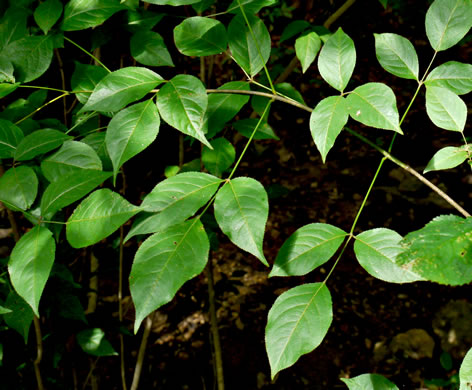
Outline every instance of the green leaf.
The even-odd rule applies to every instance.
[[[310,23],[304,20],[296,20],[292,22],[291,22],[286,26],[282,32],[279,42],[281,43],[295,36],[304,31],[310,27],[311,27]]]
[[[140,208],[131,204],[119,195],[108,189],[101,189],[94,192],[81,202],[67,222],[66,233],[67,239],[73,248],[80,248],[92,245],[96,243],[110,235],[135,214],[140,211]]]
[[[51,182],[56,181],[70,174],[79,172],[84,169],[102,171],[102,164],[100,158],[92,147],[82,142],[76,141],[66,141],[57,152],[43,160],[41,164],[41,169],[45,177]]]
[[[184,283],[201,273],[207,263],[209,251],[209,240],[202,224],[198,218],[169,228],[153,235],[143,242],[136,253],[129,278],[131,295],[136,308],[136,318],[133,331],[137,332],[141,323],[146,316],[163,305],[171,301],[177,292]]]
[[[4,51],[4,55],[11,59],[15,67],[16,80],[26,83],[36,79],[42,75],[50,66],[53,55],[54,46],[52,37],[48,35],[44,36],[27,36],[10,44]]]
[[[2,98],[8,95],[13,92],[19,87],[20,83],[11,84],[7,83],[0,83],[0,98]]]
[[[63,8],[62,3],[58,0],[46,0],[37,7],[34,12],[34,18],[37,24],[46,35],[50,29],[51,29],[61,16]]]
[[[242,15],[238,13],[231,21],[228,27],[228,43],[233,57],[237,64],[247,73],[252,77],[256,75],[263,67],[270,57],[271,47],[271,39],[268,31],[262,20],[253,15],[249,14],[247,16],[250,25],[255,37],[251,33]]]
[[[472,279],[472,218],[465,219],[452,215],[442,215],[434,219],[421,229],[410,233],[401,241],[406,250],[397,256],[397,264],[401,265],[404,269],[413,271],[428,280],[442,284],[459,285],[470,283]]]
[[[161,35],[152,31],[139,30],[131,37],[130,46],[131,54],[136,61],[144,65],[151,66],[174,66],[171,56]]]
[[[46,219],[53,216],[57,211],[71,204],[86,195],[95,188],[104,182],[108,178],[112,176],[112,172],[104,172],[97,170],[91,170],[83,169],[65,175],[49,185],[44,192],[41,201],[40,207],[42,216]]]
[[[460,367],[459,374],[460,386],[460,390],[470,390],[472,386],[472,349],[470,349],[465,356]]]
[[[104,170],[112,170],[112,163],[107,151],[106,146],[106,132],[95,132],[97,133],[92,133],[83,138],[81,142],[85,143],[92,147],[101,159]]]
[[[277,0],[233,0],[226,12],[240,13],[240,6],[242,6],[247,14],[254,14],[259,12],[261,8],[274,5],[277,3]]]
[[[113,348],[109,341],[105,340],[105,334],[102,329],[96,328],[91,329],[86,329],[79,332],[76,337],[78,343],[84,352],[91,355],[96,356],[114,356],[118,354]]]
[[[0,201],[4,202],[7,207],[14,210],[18,209],[25,210],[29,208],[33,203],[36,197],[38,189],[38,179],[32,168],[25,166],[19,166],[17,167],[13,167],[6,171],[0,179]]]
[[[174,39],[177,49],[183,54],[189,56],[208,56],[223,53],[227,47],[227,36],[225,27],[222,23],[214,19],[198,16],[194,16],[186,19],[174,29]]]
[[[216,0],[202,0],[197,3],[194,3],[192,6],[193,10],[194,9],[197,14],[201,14],[202,13],[212,5],[214,4]]]
[[[397,386],[384,377],[378,374],[363,374],[356,377],[348,379],[342,377],[341,379],[347,386],[351,390],[399,390]]]
[[[160,22],[165,15],[164,13],[158,13],[140,8],[135,9],[137,10],[128,10],[128,21],[127,28],[129,31],[134,33],[140,31],[148,31],[152,29]]]
[[[0,118],[0,159],[11,158],[14,156],[17,146],[21,141],[24,137],[22,130],[11,122]]]
[[[87,28],[97,26],[101,24],[115,13],[126,8],[124,5],[120,4],[120,0],[71,0],[66,5],[64,11],[64,18],[61,28],[65,31],[70,31],[83,30]]]
[[[217,223],[225,235],[236,245],[240,248],[256,256],[263,264],[268,265],[263,252],[263,238],[268,215],[268,199],[267,194],[263,186],[257,181],[251,178],[240,177],[229,181],[218,191],[214,204],[215,216]]]
[[[302,65],[302,71],[304,74],[314,60],[319,51],[321,47],[321,40],[317,33],[312,31],[303,35],[296,39],[295,44],[295,50],[297,58],[299,59]]]
[[[13,64],[9,59],[4,56],[0,54],[0,82],[14,83],[15,81],[14,72],[14,68]]]
[[[297,90],[289,83],[283,82],[285,83],[279,83],[275,85],[275,87],[276,91],[302,104],[306,104],[302,96],[298,90]]]
[[[404,283],[425,280],[414,272],[405,269],[396,264],[396,257],[405,250],[400,243],[403,238],[399,234],[392,230],[384,228],[378,228],[363,232],[355,237],[356,241],[354,245],[354,250],[357,258],[360,264],[368,273],[374,277],[390,283]]]
[[[287,239],[278,252],[274,265],[269,277],[276,276],[292,276],[305,275],[326,262],[331,258],[343,242],[348,233],[332,225],[321,223],[313,223],[300,228],[296,231]]]
[[[200,2],[202,0],[148,0],[147,2],[152,3],[150,4],[164,5],[177,6],[193,4]]]
[[[41,130],[37,130],[23,138],[17,146],[14,158],[18,161],[23,161],[30,160],[37,156],[48,152],[55,149],[60,146],[66,141],[73,137],[67,135],[60,131],[52,129],[43,129]]]
[[[50,273],[55,257],[55,250],[56,246],[51,231],[42,226],[38,225],[20,238],[13,250],[8,265],[8,270],[12,284],[16,291],[31,307],[34,313],[39,317],[39,302]]]
[[[453,92],[445,88],[432,86],[426,88],[426,110],[429,117],[434,124],[442,129],[461,132],[464,130],[467,117],[467,107],[463,100]]]
[[[313,139],[322,157],[323,163],[325,163],[327,154],[333,146],[336,139],[349,119],[348,107],[345,100],[342,96],[331,96],[320,101],[313,111],[310,117],[310,128]]]
[[[383,34],[374,34],[375,42],[376,55],[379,62],[384,69],[396,76],[407,79],[413,79],[418,80],[419,65],[418,61],[418,57],[414,47],[409,40],[399,35],[390,33],[385,33]]]
[[[431,171],[448,169],[453,168],[463,163],[468,157],[468,153],[465,147],[445,147],[436,152],[435,154],[429,162],[423,172],[424,173]]]
[[[249,100],[249,95],[235,94],[212,93],[208,97],[208,107],[206,113],[205,120],[208,124],[208,138],[210,138],[218,133],[224,127],[225,123],[231,120],[242,108]],[[218,90],[238,90],[249,91],[251,86],[246,82],[238,81],[234,81],[223,84]]]
[[[232,124],[235,129],[245,137],[249,138],[253,132],[259,121],[259,119],[253,118],[248,118],[241,120],[237,121]],[[253,139],[272,139],[279,140],[279,138],[274,132],[271,126],[266,122],[262,122],[254,135]]]
[[[331,296],[327,287],[321,283],[311,283],[297,286],[285,292],[278,297],[269,312],[265,334],[266,348],[271,369],[272,380],[278,372],[292,365],[303,355],[312,351],[321,343],[329,328],[333,317]]]
[[[3,318],[8,326],[9,327],[17,331],[23,338],[26,345],[28,340],[28,335],[31,324],[33,322],[34,314],[30,306],[14,291],[10,291],[7,297],[5,304],[6,307],[11,310],[11,313],[4,314]]]
[[[0,315],[7,314],[7,313],[11,313],[13,311],[5,307],[1,306],[0,307]]]
[[[106,146],[113,165],[114,177],[114,182],[120,168],[124,163],[148,147],[156,138],[159,132],[160,120],[157,108],[151,99],[128,107],[122,110],[113,117],[109,123],[106,134]]]
[[[397,132],[403,134],[399,124],[399,115],[396,103],[396,98],[391,88],[384,84],[380,83],[368,83],[356,88],[353,92],[349,94],[346,100],[350,116],[357,121],[365,125],[381,129],[392,130]]]
[[[100,66],[88,65],[82,64],[78,62],[75,62],[75,69],[72,75],[71,80],[71,85],[73,90],[78,92],[75,92],[76,96],[80,103],[85,104],[91,95],[96,86],[105,76],[109,74],[104,68]],[[86,91],[88,92],[80,92],[77,91]]]
[[[235,150],[233,146],[229,141],[224,138],[216,138],[210,142],[213,148],[214,149],[210,149],[206,147],[202,150],[202,161],[206,169],[212,174],[216,176],[221,177],[222,173],[228,169],[234,163],[236,154]]]
[[[434,86],[447,88],[458,95],[466,94],[472,91],[472,65],[453,61],[449,61],[435,68],[428,75],[425,81],[425,85],[428,87]]]
[[[323,46],[323,47],[318,58],[318,68],[323,79],[334,88],[343,93],[352,75],[356,61],[356,51],[352,40],[340,27],[338,29],[327,41]]]
[[[126,67],[110,73],[101,80],[96,86],[85,105],[80,111],[81,112],[94,110],[104,112],[114,112],[121,109],[130,103],[134,102],[142,98],[154,88],[163,82],[163,78],[156,73],[146,68],[138,67]]]
[[[472,4],[470,0],[435,0],[428,10],[425,19],[426,33],[432,48],[438,51],[445,50],[453,46],[461,40],[468,32],[472,25]]]
[[[193,76],[189,75],[180,74],[168,81],[159,91],[157,95],[157,106],[162,117],[168,124],[185,134],[189,135],[197,139],[207,146],[211,147],[205,136],[207,129],[207,124],[204,120],[206,111],[208,104],[208,98],[205,87],[202,82]]]
[[[25,8],[13,6],[7,9],[0,22],[0,51],[7,46],[13,42],[22,38],[28,35],[27,26],[27,19],[31,12]]]

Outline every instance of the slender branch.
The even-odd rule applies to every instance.
[[[123,320],[123,309],[122,305],[123,293],[123,271],[124,249],[124,228],[122,224],[120,227],[119,258],[119,272],[118,295],[118,305],[119,321],[121,326]],[[120,343],[120,370],[122,385],[122,390],[127,390],[126,377],[125,355],[124,336],[120,331],[119,335]],[[121,168],[122,178],[122,186],[121,193],[124,197],[126,190],[126,178],[123,167]]]
[[[24,117],[15,122],[15,125],[17,125],[27,119],[34,115],[34,114],[42,109],[48,105],[70,94],[67,91],[57,97],[47,102],[40,107],[36,109],[32,112]]]
[[[353,130],[349,128],[345,127],[345,130],[373,148],[378,151],[387,159],[393,162],[415,177],[434,191],[458,211],[465,217],[469,217],[472,215],[464,209],[455,201],[448,195],[438,187],[431,182],[415,170],[408,165],[393,156],[385,150],[380,147],[365,137]]]
[[[144,358],[148,340],[152,327],[154,313],[146,317],[143,335],[138,353],[136,365],[135,367],[133,379],[130,390],[137,390],[138,388],[140,378],[142,370]]]
[[[59,69],[61,77],[61,86],[64,91],[66,87],[65,75],[63,67],[63,62],[58,49],[54,49],[54,52],[56,56],[59,65]],[[67,100],[65,95],[63,98],[63,108],[64,120],[64,124],[67,128]]]
[[[213,340],[214,352],[214,357],[215,361],[214,364],[216,373],[217,385],[218,390],[225,390],[224,380],[222,351],[218,327],[218,322],[216,313],[215,292],[214,287],[213,268],[211,259],[209,259],[207,266],[206,271],[208,282],[209,306],[210,319],[212,340]]]
[[[354,4],[356,0],[347,0],[323,23],[323,26],[328,29],[329,29],[334,22],[340,17]]]
[[[35,360],[33,364],[37,383],[38,387],[38,390],[44,390],[41,374],[40,367],[40,363],[42,359],[43,351],[42,337],[40,324],[39,319],[35,314],[33,318],[36,339],[37,351],[37,355]]]
[[[100,60],[91,53],[76,43],[67,37],[65,35],[64,38],[66,40],[78,48],[92,58],[98,64],[101,66],[110,73],[111,73],[111,70],[104,65]]]

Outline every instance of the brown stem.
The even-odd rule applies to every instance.
[[[87,310],[86,308],[85,314],[90,314],[95,312],[97,304],[98,294],[97,295],[98,287],[98,273],[97,273],[99,266],[99,261],[92,251],[90,251],[90,266],[91,278],[90,276],[89,284],[88,301]]]
[[[146,317],[145,322],[144,330],[139,350],[136,364],[133,379],[130,390],[137,390],[138,388],[140,378],[142,370],[144,358],[148,340],[152,327],[154,313]]]
[[[37,354],[36,358],[34,361],[34,369],[37,383],[38,387],[38,390],[44,390],[41,374],[40,367],[40,363],[42,359],[43,352],[42,337],[40,324],[39,319],[35,314],[33,319],[36,338]]]
[[[59,65],[59,69],[61,77],[62,89],[65,90],[66,88],[65,73],[64,73],[62,57],[61,59],[58,49],[54,49],[55,54]],[[63,101],[64,124],[67,128],[67,105],[66,96],[64,96]]]
[[[211,333],[213,342],[215,363],[214,361],[218,390],[224,390],[224,381],[223,366],[222,351],[218,327],[218,322],[216,313],[215,294],[214,287],[213,268],[211,259],[210,259],[206,268],[206,270],[208,281],[209,305],[210,318],[211,328]]]

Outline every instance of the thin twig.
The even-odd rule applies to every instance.
[[[42,359],[43,351],[42,337],[40,324],[39,319],[35,314],[33,319],[36,338],[37,354],[36,358],[33,363],[34,367],[35,374],[38,387],[38,390],[44,390],[41,374],[40,367],[40,363]]]
[[[215,292],[214,287],[213,268],[211,259],[209,259],[206,271],[208,282],[209,306],[210,319],[212,340],[213,340],[214,354],[214,365],[216,373],[217,386],[218,390],[224,390],[224,381],[223,366],[222,351],[218,327],[218,322],[216,313]]]
[[[54,49],[55,54],[59,65],[59,69],[61,77],[61,86],[64,91],[66,87],[65,75],[63,67],[63,62],[58,50],[59,49]],[[67,124],[68,123],[67,118],[67,101],[66,96],[64,96],[63,101],[64,126],[68,127]]]
[[[120,227],[119,260],[119,274],[118,297],[118,305],[119,321],[121,326],[123,320],[123,309],[122,305],[123,293],[123,270],[124,248],[124,228],[122,224]],[[125,354],[124,341],[124,337],[121,331],[119,335],[120,343],[120,369],[122,385],[122,390],[127,390],[126,377]],[[124,197],[126,190],[126,179],[123,167],[121,168],[122,178],[122,186],[121,193]]]
[[[146,317],[145,322],[144,330],[139,350],[136,364],[133,379],[130,390],[137,390],[138,388],[140,378],[142,370],[144,358],[148,340],[152,327],[153,320],[154,316],[154,312],[152,314]]]

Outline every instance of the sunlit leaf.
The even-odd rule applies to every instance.
[[[316,32],[312,31],[303,35],[296,39],[295,44],[295,49],[297,58],[299,59],[302,65],[302,71],[304,74],[313,62],[321,47],[321,40]]]
[[[55,257],[55,250],[56,246],[51,231],[43,226],[37,225],[27,233],[21,237],[13,249],[8,265],[8,270],[12,284],[16,291],[31,307],[34,313],[39,317],[39,302],[50,273]]]
[[[464,130],[467,117],[467,107],[463,100],[447,88],[431,86],[426,88],[426,110],[429,117],[434,124],[442,129],[461,132]]]
[[[136,316],[134,330],[136,334],[143,319],[153,311],[172,300],[175,294],[185,282],[193,278],[203,270],[208,260],[209,248],[209,243],[207,235],[201,222],[197,218],[171,227],[153,235],[143,242],[136,253],[129,278],[131,295],[136,309]]]
[[[435,154],[429,162],[423,172],[424,173],[431,171],[437,170],[441,170],[453,168],[463,163],[469,156],[469,155],[465,147],[451,147],[445,147],[441,149],[437,152]]]
[[[472,386],[472,349],[470,349],[465,356],[460,367],[459,374],[460,386],[460,390],[470,390]]]
[[[236,245],[240,248],[256,256],[263,264],[268,265],[263,252],[263,238],[268,215],[268,199],[267,194],[263,186],[257,181],[251,178],[241,177],[227,182],[218,192],[214,203],[215,215],[216,220],[223,233]]]
[[[425,85],[428,87],[433,86],[442,87],[446,88],[459,95],[466,94],[472,91],[472,65],[453,61],[449,61],[433,69],[428,75],[425,81]]]
[[[66,5],[64,9],[64,17],[62,25],[62,30],[69,31],[83,30],[87,28],[96,26],[101,24],[115,13],[126,8],[125,6],[120,3],[120,0],[71,0]]]
[[[356,377],[347,379],[348,378],[340,378],[347,386],[351,390],[399,390],[397,386],[390,381],[384,377],[378,374],[363,374]]]
[[[356,236],[356,241],[354,245],[354,250],[357,258],[361,266],[371,275],[376,278],[392,283],[403,283],[412,282],[425,279],[412,271],[405,269],[396,264],[397,256],[405,250],[400,243],[403,238],[399,234],[392,230],[384,228],[378,228],[362,232]]]
[[[294,364],[301,356],[314,350],[321,343],[329,328],[333,317],[331,296],[327,287],[321,283],[311,283],[297,286],[281,294],[274,303],[268,314],[268,320],[265,332],[266,349],[268,354],[272,379],[280,371]]]

